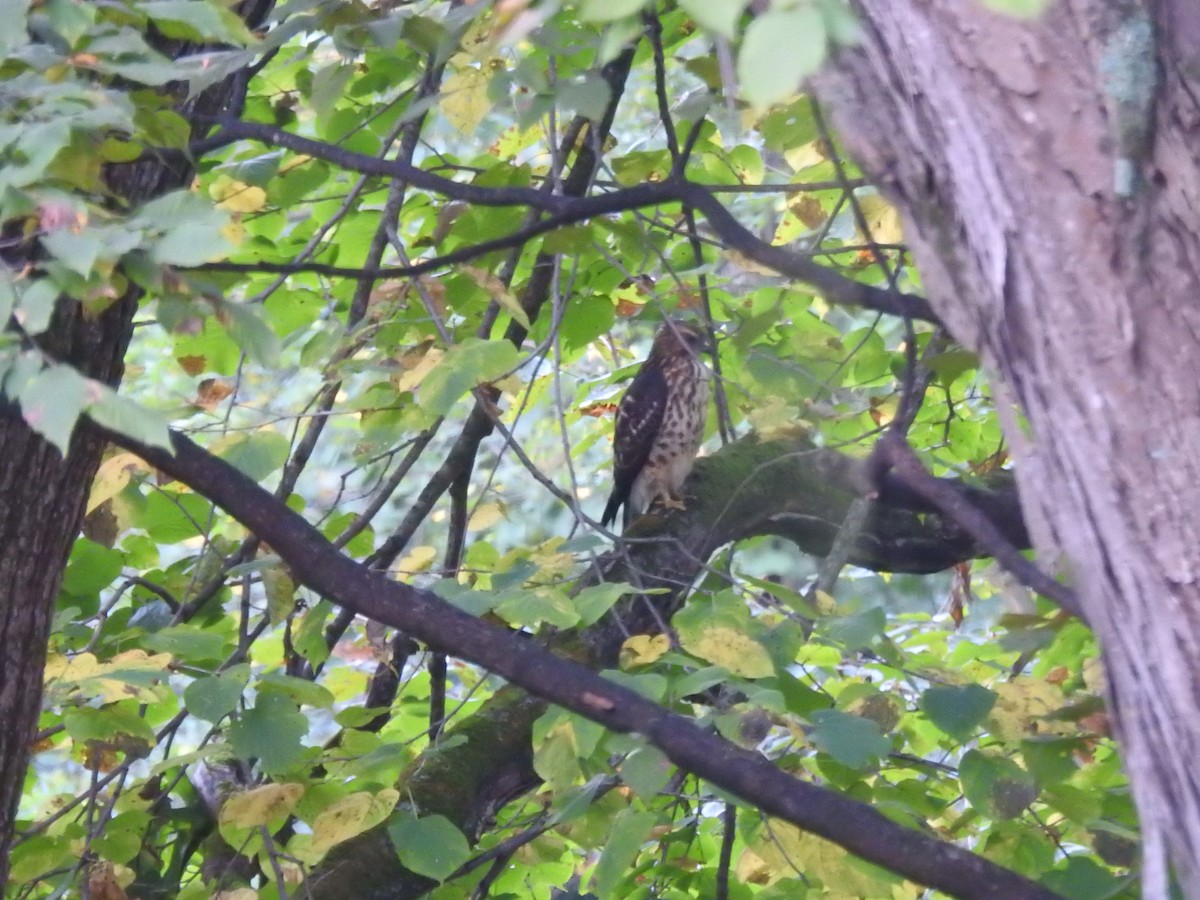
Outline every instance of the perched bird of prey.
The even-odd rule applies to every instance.
[[[657,332],[649,355],[619,405],[616,418],[614,446],[614,486],[600,523],[605,527],[615,520],[618,509],[625,505],[624,526],[635,516],[645,512],[658,499],[671,508],[683,508],[679,493],[690,470],[703,437],[708,398],[708,371],[698,355],[708,348],[707,334],[697,325],[667,320]]]

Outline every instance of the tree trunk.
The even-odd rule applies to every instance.
[[[1144,895],[1166,897],[1168,861],[1186,896],[1200,896],[1200,707],[1200,235],[1196,227],[1200,210],[1200,8],[1191,0],[1163,0],[1152,9],[1158,37],[1152,140],[1140,149],[1102,94],[1101,64],[1114,91],[1113,58],[1104,35],[1138,24],[1136,2],[1059,2],[1037,20],[1009,19],[960,0],[860,0],[863,43],[840,57],[818,85],[848,145],[902,211],[932,304],[960,341],[980,352],[992,372],[1016,458],[1021,492],[1042,566],[1052,567],[1061,554],[1104,649],[1111,702],[1144,831]],[[1127,198],[1116,191],[1113,172],[1121,156],[1131,157],[1138,176]],[[1123,59],[1121,71],[1154,82],[1155,66]],[[1009,404],[1018,405],[1029,425],[1017,424]]]
[[[7,881],[9,852],[31,744],[40,712],[44,664],[54,605],[69,552],[79,531],[90,486],[105,442],[78,428],[66,459],[16,417],[0,417],[0,568],[0,700],[0,866],[0,885]],[[86,316],[77,303],[63,301],[43,342],[53,357],[71,364],[88,377],[116,386],[120,380],[139,294],[132,290],[97,317]],[[173,160],[157,153],[140,162],[111,168],[107,181],[112,193],[133,206],[187,184],[193,176],[192,165],[177,154]],[[208,117],[245,95],[246,80],[236,74],[200,94],[181,109],[183,115]],[[249,24],[260,22],[270,8],[271,0],[249,0],[237,7]],[[7,252],[5,263],[18,270],[35,257],[36,247],[25,245]],[[195,50],[195,46],[179,44],[159,49],[176,56]]]
[[[103,442],[77,431],[67,459],[19,420],[0,417],[0,494],[0,622],[0,723],[0,832],[0,885],[7,880],[8,853],[31,744],[40,712],[44,664],[52,614],[65,562],[79,528],[88,489],[98,464]],[[55,330],[75,350],[69,358],[90,376],[113,384],[120,374],[120,359],[128,340],[130,314],[125,303],[114,306],[93,323],[73,314]]]

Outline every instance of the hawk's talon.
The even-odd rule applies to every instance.
[[[685,495],[678,498],[676,498],[669,494],[663,494],[658,497],[657,501],[663,508],[673,510],[683,510],[687,508]]]

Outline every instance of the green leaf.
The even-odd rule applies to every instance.
[[[201,0],[143,0],[138,5],[137,9],[149,16],[164,35],[173,38],[197,42],[229,43],[241,45],[251,42],[252,36],[239,17],[215,4]]]
[[[622,596],[635,590],[631,585],[623,582],[607,582],[586,587],[573,596],[572,601],[582,626],[589,626],[600,620]]]
[[[679,0],[679,6],[699,25],[703,28],[731,40],[736,36],[736,28],[746,4],[741,0]]]
[[[303,757],[305,749],[301,742],[308,730],[308,721],[292,699],[276,691],[259,694],[253,708],[243,713],[229,729],[229,739],[239,757],[246,759],[258,759],[264,771],[270,774],[282,773],[295,764]]]
[[[303,657],[316,667],[329,658],[329,648],[324,637],[324,626],[331,613],[332,605],[326,600],[321,600],[306,612],[295,629],[293,640],[294,647]]]
[[[162,629],[146,636],[142,646],[154,651],[170,653],[173,657],[192,662],[202,662],[216,660],[226,655],[231,648],[225,634],[212,630],[206,630],[190,624],[181,624]]]
[[[69,365],[54,364],[44,369],[25,384],[20,393],[19,402],[23,417],[27,424],[66,455],[71,435],[80,414],[97,395],[91,383]]]
[[[669,781],[674,767],[668,758],[658,748],[648,745],[629,755],[621,764],[619,770],[622,780],[644,801],[650,801]]]
[[[354,74],[354,66],[339,61],[321,68],[312,76],[311,97],[313,108],[319,119],[327,118],[337,103],[345,97],[346,88]]]
[[[996,693],[978,685],[972,684],[963,687],[949,686],[935,686],[928,689],[921,695],[920,706],[932,722],[940,729],[952,737],[966,741],[989,714],[997,699]]]
[[[271,672],[260,676],[257,683],[260,691],[277,691],[286,695],[298,704],[322,708],[333,706],[334,698],[331,692],[323,686],[302,678],[292,676],[279,672]]]
[[[271,427],[251,432],[244,432],[227,435],[214,442],[209,448],[210,452],[220,457],[255,481],[262,481],[282,467],[288,458],[290,443],[286,437]]]
[[[77,598],[94,598],[99,592],[113,583],[121,573],[125,559],[121,552],[98,544],[85,537],[79,537],[73,545],[67,567],[64,574],[61,589],[64,594]]]
[[[799,91],[802,80],[816,71],[825,59],[827,39],[824,20],[819,10],[810,5],[784,9],[772,8],[769,12],[754,19],[747,28],[738,57],[737,67],[742,94],[754,107],[763,108],[786,99]]]
[[[246,355],[259,364],[269,367],[274,365],[278,357],[281,346],[279,338],[263,318],[260,309],[246,304],[230,302],[222,304],[220,320],[230,335]]]
[[[533,766],[535,771],[552,791],[558,792],[570,788],[583,776],[579,763],[580,752],[573,724],[568,720],[563,720],[555,724],[535,748]]]
[[[28,42],[28,33],[22,24],[19,28],[15,23],[24,23],[32,0],[0,0],[0,15],[2,19],[8,26],[0,30],[0,55],[4,55]]]
[[[814,726],[807,734],[813,743],[845,766],[860,770],[875,764],[891,750],[891,742],[881,735],[875,722],[862,717],[837,710],[820,710],[812,713],[809,717]]]
[[[576,79],[562,84],[558,87],[557,94],[560,105],[578,115],[597,121],[602,119],[611,98],[611,92],[607,83],[597,75],[586,73]],[[516,320],[528,329],[529,321],[524,309],[517,304],[505,304]]]
[[[1122,894],[1127,885],[1127,879],[1118,878],[1091,859],[1078,856],[1072,856],[1054,870],[1044,875],[1041,880],[1044,885],[1052,891],[1068,900],[1105,900]]]
[[[155,741],[154,730],[138,712],[137,705],[126,702],[107,705],[103,708],[81,707],[68,710],[64,715],[63,721],[67,732],[75,742],[82,744],[93,740],[110,741],[122,735],[127,735],[149,744]]]
[[[646,0],[583,0],[580,9],[580,17],[582,21],[605,22],[626,18],[639,13],[646,4]]]
[[[515,369],[519,358],[517,349],[506,340],[488,341],[472,338],[452,348],[425,377],[418,390],[418,404],[434,415],[447,415],[462,397],[480,383],[494,379]]]
[[[233,247],[223,233],[229,222],[229,215],[204,199],[187,191],[175,191],[144,204],[133,219],[130,225],[143,228],[149,237],[149,253],[152,261],[159,264],[182,266],[194,266],[225,256]],[[179,74],[176,70],[168,80],[175,80]]]
[[[139,525],[146,530],[153,539],[162,543],[176,543],[201,534],[211,512],[211,504],[198,495],[186,493],[178,493],[156,490],[149,494],[143,514],[139,517]]]
[[[446,818],[440,815],[425,816],[420,818],[406,812],[399,814],[389,822],[387,829],[402,864],[412,871],[438,881],[443,880],[463,864],[470,856],[470,848],[464,835]]]
[[[479,616],[492,610],[500,595],[492,592],[475,590],[452,579],[442,579],[432,585],[433,592],[446,601],[466,613],[473,616]]]
[[[120,395],[107,386],[102,385],[98,387],[100,396],[87,407],[87,415],[98,425],[151,446],[172,450],[168,421],[159,413],[149,409],[134,401]]]
[[[748,633],[754,626],[747,611],[730,606],[697,602],[688,605],[675,616],[672,623],[676,628],[681,646],[689,653],[708,662],[721,666],[732,673],[745,678],[764,678],[775,674],[775,667],[767,648]]]
[[[40,278],[24,285],[19,292],[19,298],[14,315],[24,331],[32,336],[40,335],[48,328],[60,291],[53,281],[48,278]]]
[[[71,270],[86,278],[91,274],[94,266],[104,247],[104,243],[96,230],[86,229],[77,232],[69,229],[61,229],[42,236],[42,243],[49,252]]]
[[[186,687],[183,694],[184,705],[190,713],[211,723],[215,724],[236,709],[240,701],[250,673],[248,665],[242,664],[231,668],[223,673],[197,679]]]
[[[602,900],[618,896],[617,891],[627,871],[658,819],[653,813],[628,808],[621,811],[615,818],[602,854],[596,868],[591,887]]]
[[[559,628],[571,627],[579,623],[579,615],[571,601],[563,592],[552,588],[530,588],[505,591],[494,605],[495,612],[511,625],[523,627],[532,626],[545,622]]]
[[[1031,775],[1011,760],[973,750],[965,754],[959,766],[959,775],[965,795],[972,806],[988,815],[1001,819],[1017,818],[1036,798],[1038,791]]]
[[[870,646],[877,637],[883,633],[886,625],[886,614],[881,607],[874,607],[865,611],[847,616],[827,618],[821,623],[820,632],[831,641],[848,650],[856,650]]]
[[[42,880],[47,872],[51,872],[68,864],[72,853],[71,839],[65,836],[49,836],[42,834],[30,834],[14,844],[10,859],[9,879],[11,884],[33,883]]]

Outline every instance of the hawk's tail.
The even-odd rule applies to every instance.
[[[618,510],[627,498],[621,495],[620,489],[614,489],[608,499],[601,521],[601,527],[608,528],[610,524],[615,522]]]

